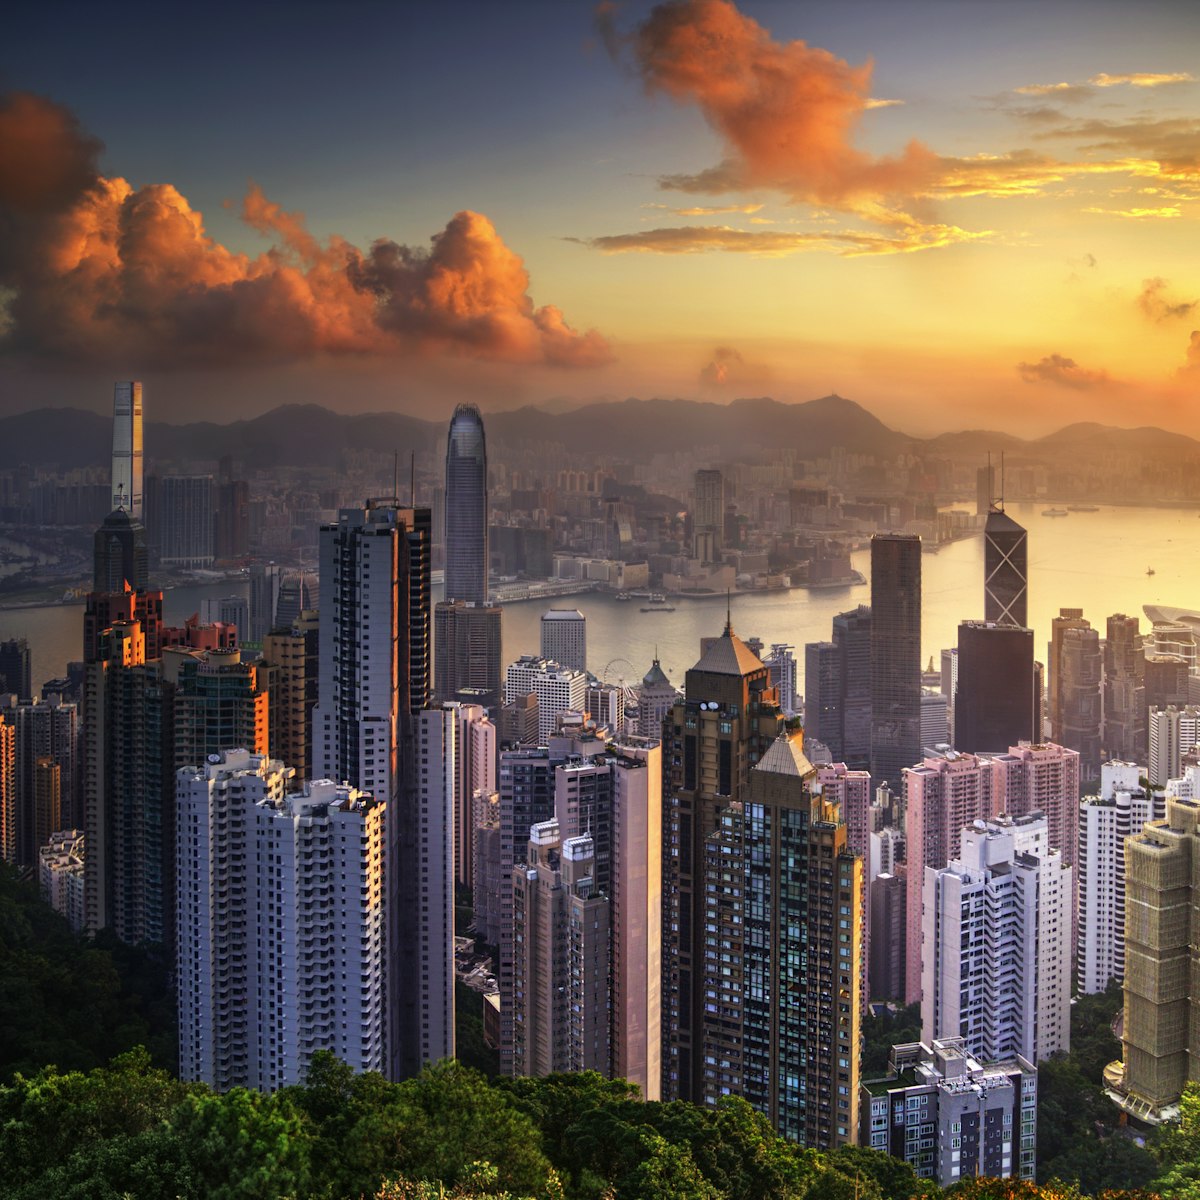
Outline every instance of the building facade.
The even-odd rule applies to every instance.
[[[903,770],[920,759],[921,629],[921,537],[908,534],[876,534],[871,541],[871,748],[870,773],[877,782],[900,786]]]

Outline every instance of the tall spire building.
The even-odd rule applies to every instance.
[[[135,520],[141,521],[143,514],[143,446],[142,423],[142,383],[134,381],[114,383],[112,459],[112,509],[125,509]]]
[[[999,625],[1027,627],[1027,531],[1005,512],[1001,501],[1000,505],[993,504],[989,510],[985,524],[985,620]]]
[[[450,425],[446,459],[445,599],[484,605],[487,599],[488,565],[488,517],[486,440],[481,414],[475,405],[461,404],[456,409]]]

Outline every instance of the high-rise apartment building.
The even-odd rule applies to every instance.
[[[762,660],[768,668],[771,683],[779,693],[781,710],[789,720],[799,714],[797,687],[797,665],[792,644],[777,643],[770,646],[770,654]]]
[[[847,844],[851,853],[867,861],[869,854],[869,838],[871,831],[871,810],[874,793],[871,777],[868,772],[849,769],[845,763],[835,763],[817,768],[815,786],[826,802],[838,805],[841,823],[846,827]]]
[[[159,492],[161,511],[154,516],[158,532],[159,560],[163,565],[188,569],[211,568],[214,562],[213,525],[213,480],[211,475],[166,476],[161,479]]]
[[[481,706],[449,702],[442,707],[453,714],[457,724],[456,743],[456,772],[452,797],[454,830],[453,877],[465,886],[471,886],[474,878],[474,857],[477,824],[480,820],[481,808],[497,790],[498,729]]]
[[[874,875],[869,881],[868,892],[869,922],[868,985],[871,1000],[902,1001],[905,993],[906,981],[906,890],[905,867],[902,863],[897,865],[898,875],[888,871]]]
[[[269,744],[273,755],[293,768],[296,787],[311,779],[313,740],[312,715],[318,696],[319,650],[319,619],[316,610],[305,610],[290,627],[273,629],[262,640],[262,663],[274,674],[269,689]]]
[[[31,655],[28,641],[24,638],[14,638],[0,642],[0,679],[3,683],[4,694],[16,695],[21,702],[30,703],[32,699]]]
[[[1054,740],[1079,752],[1082,778],[1090,783],[1099,779],[1102,724],[1102,659],[1098,631],[1088,628],[1066,628],[1060,633],[1057,724],[1052,725]]]
[[[542,615],[540,626],[540,657],[554,661],[562,666],[587,673],[586,634],[586,617],[577,609],[551,609]]]
[[[15,747],[15,730],[4,714],[0,712],[0,861],[15,865],[17,858],[17,777]]]
[[[135,381],[114,383],[113,426],[112,436],[111,509],[124,509],[134,520],[141,521],[143,517],[143,428],[142,383]]]
[[[871,778],[899,786],[903,770],[920,759],[921,625],[921,537],[911,534],[875,534],[871,542]]]
[[[702,1102],[708,1090],[708,992],[712,985],[708,972],[706,872],[711,838],[720,835],[730,809],[747,798],[751,766],[764,755],[784,726],[767,668],[734,633],[728,622],[722,635],[706,641],[700,659],[685,677],[684,697],[676,703],[664,724],[663,747],[664,773],[664,965],[663,970],[664,1098]]]
[[[1049,844],[1046,822],[1040,814],[977,821],[963,831],[961,855],[939,870],[928,866],[924,873],[922,1003],[922,1037],[925,1042],[962,1035],[965,1051],[985,1062],[1021,1056],[1031,1063],[1070,1048],[1070,990],[1072,870]]]
[[[1147,822],[1159,819],[1166,806],[1154,793],[1140,786],[1141,769],[1134,763],[1110,761],[1102,766],[1100,791],[1080,799],[1077,889],[1078,893],[1077,988],[1081,994],[1103,992],[1111,981],[1125,978],[1125,840],[1140,831]]]
[[[181,1078],[202,1081],[219,1090],[242,1086],[267,1091],[303,1083],[314,1052],[328,1050],[357,1071],[385,1069],[384,866],[384,805],[356,789],[324,780],[292,792],[291,772],[279,762],[233,749],[177,773],[177,966]]]
[[[1147,716],[1149,753],[1147,774],[1152,787],[1164,787],[1168,781],[1181,775],[1183,754],[1200,744],[1200,707],[1189,705],[1182,707],[1151,708]]]
[[[482,607],[488,600],[488,511],[486,438],[481,414],[475,405],[461,404],[456,408],[450,426],[447,446],[445,484],[445,600],[468,602]]]
[[[173,769],[204,763],[211,754],[230,749],[243,749],[255,755],[269,754],[269,694],[261,678],[265,671],[256,662],[244,662],[238,648],[199,651],[171,648],[164,651],[162,679],[173,688],[173,747],[163,749],[173,760]]]
[[[693,556],[704,562],[718,562],[724,543],[725,495],[724,478],[718,469],[702,469],[695,472],[694,482],[693,533]]]
[[[1144,680],[1145,657],[1142,651],[1139,619],[1121,614],[1108,616],[1103,655],[1104,687],[1103,710],[1104,714],[1103,751],[1109,759],[1141,761],[1146,741],[1146,710]]]
[[[907,1162],[919,1176],[946,1188],[972,1177],[1034,1180],[1036,1161],[1037,1105],[1037,1068],[1021,1054],[1001,1062],[981,1062],[970,1053],[963,1037],[951,1037],[927,1043],[893,1045],[886,1076],[862,1083],[863,1145]]]
[[[41,894],[54,910],[66,918],[74,932],[81,933],[85,929],[84,888],[84,835],[79,829],[55,831],[39,851],[38,876]]]
[[[497,605],[490,604],[481,606],[461,601],[444,601],[437,604],[434,611],[435,691],[438,702],[456,702],[479,705],[490,710],[498,709],[502,699],[501,644],[502,609]]]
[[[1194,948],[1200,940],[1200,889],[1196,887],[1200,857],[1197,842],[1200,825],[1200,798],[1167,797],[1165,819],[1150,823],[1126,841],[1125,880],[1125,961],[1122,1060],[1104,1071],[1109,1094],[1139,1120],[1156,1124],[1174,1113],[1186,1083],[1197,1078],[1196,1049],[1200,1044],[1200,990],[1194,965]]]

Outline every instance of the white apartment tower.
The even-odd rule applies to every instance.
[[[563,666],[556,661],[526,654],[509,666],[506,673],[505,696],[506,704],[531,693],[536,696],[538,703],[538,732],[539,744],[544,745],[555,732],[559,716],[566,711],[586,712],[587,694],[587,676],[583,671]]]
[[[1038,813],[1020,817],[979,820],[963,832],[961,856],[942,869],[927,867],[924,873],[922,976],[922,1041],[962,1036],[967,1052],[985,1062],[1022,1056],[1030,1062],[1069,1049],[1072,869],[1064,864],[1061,852],[1049,846],[1046,820]]]
[[[143,520],[143,429],[142,384],[136,381],[114,383],[111,491],[112,495],[110,508],[123,509],[138,521]]]
[[[1148,765],[1148,778],[1152,786],[1160,787],[1182,774],[1182,757],[1185,752],[1200,744],[1200,707],[1190,705],[1180,708],[1173,705],[1165,708],[1153,708],[1148,711],[1147,722],[1149,752]]]
[[[587,673],[586,650],[586,617],[577,609],[551,609],[541,616],[541,657],[556,662],[561,666]]]
[[[357,1071],[381,1071],[385,1065],[383,829],[385,806],[355,788],[320,779],[289,795],[292,772],[281,763],[240,749],[212,755],[203,767],[186,767],[176,774],[176,956],[181,1077],[224,1090],[238,1086],[267,1091],[303,1083],[314,1052],[328,1049]]]
[[[1140,785],[1141,768],[1137,764],[1113,761],[1102,765],[1100,793],[1083,797],[1080,802],[1077,891],[1078,895],[1077,985],[1080,993],[1102,993],[1112,980],[1123,980],[1125,972],[1125,838],[1140,832],[1145,824],[1165,814],[1165,803]]]

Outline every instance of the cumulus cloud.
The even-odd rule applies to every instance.
[[[614,30],[611,5],[601,13],[602,30],[611,49],[631,60],[647,89],[696,106],[726,146],[723,161],[697,174],[668,176],[660,181],[665,187],[692,193],[717,193],[763,187],[784,192],[792,199],[849,207],[858,202],[918,191],[936,170],[936,156],[913,140],[895,157],[875,157],[855,148],[853,141],[859,119],[870,105],[871,64],[854,67],[829,52],[801,41],[781,42],[727,0],[669,0],[656,6],[642,23],[626,35]]]
[[[748,362],[739,350],[721,345],[714,350],[711,360],[700,369],[699,378],[701,385],[716,389],[744,386],[748,384],[765,382],[771,378],[771,371],[765,366]]]
[[[1020,362],[1016,369],[1025,383],[1032,384],[1047,382],[1078,390],[1084,390],[1107,385],[1112,382],[1107,372],[1084,369],[1071,358],[1056,354],[1051,354],[1034,363]]]
[[[101,144],[81,131],[72,113],[48,100],[21,94],[0,99],[0,290],[8,299],[0,323],[0,349],[73,363],[102,362],[164,366],[290,361],[323,354],[448,354],[487,360],[582,367],[611,360],[611,350],[600,334],[573,330],[555,306],[533,307],[526,268],[484,215],[459,212],[426,248],[406,247],[383,238],[364,252],[338,236],[321,242],[307,230],[302,214],[287,212],[252,186],[241,208],[245,222],[274,241],[270,249],[257,257],[233,252],[206,234],[202,216],[173,185],[154,184],[135,189],[124,179],[103,177],[97,167]]]

